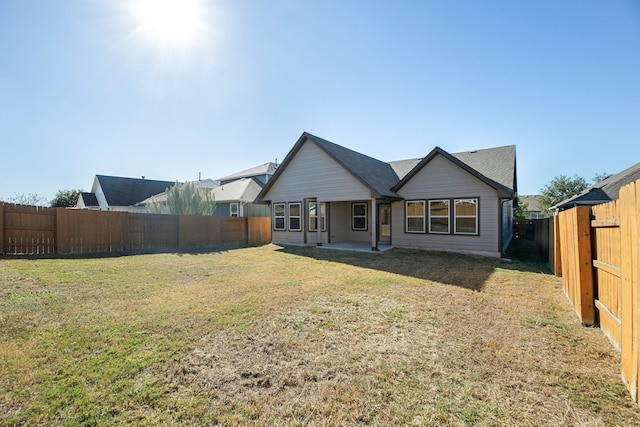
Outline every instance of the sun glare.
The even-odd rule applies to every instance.
[[[134,0],[132,7],[132,14],[137,24],[137,32],[147,41],[157,45],[160,49],[171,48],[186,48],[198,45],[205,39],[207,30],[207,11],[203,0]]]

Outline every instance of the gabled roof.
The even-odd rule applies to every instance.
[[[234,180],[242,178],[247,178],[255,176],[264,175],[273,175],[277,168],[275,163],[271,162],[268,162],[261,165],[238,172],[218,179],[218,181],[227,181]]]
[[[161,193],[176,182],[133,178],[119,177],[100,175],[95,175],[98,181],[109,206],[131,206],[152,196]]]
[[[515,193],[517,191],[516,174],[516,149],[515,145],[505,146],[471,151],[467,152],[453,153],[452,155],[483,175],[488,178],[500,184]]]
[[[262,189],[262,185],[254,179],[250,178],[242,178],[217,187],[212,190],[215,196],[215,202],[232,202],[237,201],[250,203],[254,201]]]
[[[389,164],[397,175],[400,180],[405,177],[422,159],[420,158],[416,158],[414,159],[410,159],[394,161],[389,162]]]
[[[539,205],[538,207],[539,200],[541,196],[537,195],[522,195],[524,196],[519,196],[520,201],[523,203],[527,203],[528,207],[527,211],[530,212],[539,212],[540,210]]]
[[[79,197],[81,198],[85,207],[98,207],[99,205],[98,201],[96,197],[95,193],[83,192],[81,192]]]
[[[306,132],[304,132],[291,150],[287,155],[281,165],[277,169],[273,177],[266,185],[260,194],[257,200],[262,200],[274,183],[292,160],[303,145],[308,142],[313,143],[327,154],[364,185],[370,189],[373,197],[401,200],[402,198],[390,189],[398,180],[398,176],[389,164],[333,143]]]
[[[549,209],[565,209],[576,206],[583,205],[596,205],[619,199],[619,191],[621,187],[640,179],[640,162],[614,175],[608,177],[600,181],[593,186],[575,196],[564,200]]]
[[[436,156],[441,155],[487,184],[496,189],[501,197],[511,197],[516,193],[515,166],[515,146],[508,146],[463,153],[450,154],[439,147],[435,148],[424,158],[391,189],[396,192],[409,181]]]

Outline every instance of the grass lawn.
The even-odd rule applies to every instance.
[[[0,259],[0,425],[298,425],[640,425],[640,410],[632,403],[620,379],[619,357],[598,328],[582,328],[563,294],[560,280],[547,272],[542,264],[500,261],[459,255],[396,250],[378,255],[269,245],[204,254],[162,254],[100,259],[52,260]]]

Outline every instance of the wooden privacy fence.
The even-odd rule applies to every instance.
[[[9,204],[0,204],[0,253],[8,255],[21,255],[42,256],[126,253],[173,249],[187,249],[230,245],[234,246],[263,244],[271,242],[271,225],[269,217],[225,217],[174,215],[162,215],[49,208]]]
[[[514,220],[514,239],[524,239],[534,241],[541,255],[546,259],[548,259],[550,255],[550,243],[551,239],[550,237],[553,233],[553,218],[542,218],[540,219],[518,219]]]
[[[579,317],[585,325],[599,325],[616,349],[620,350],[622,377],[634,400],[638,403],[640,356],[639,352],[640,330],[640,180],[620,189],[619,200],[592,207],[578,207],[559,213],[556,219],[555,247],[556,251],[556,274],[562,276],[564,290]]]

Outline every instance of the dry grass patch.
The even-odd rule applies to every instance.
[[[618,356],[599,329],[581,327],[562,292],[559,279],[545,273],[540,264],[512,263],[458,255],[405,251],[371,254],[265,246],[209,254],[187,255],[164,254],[93,260],[0,260],[0,425],[439,425],[639,425],[640,411],[632,404],[620,380]]]

